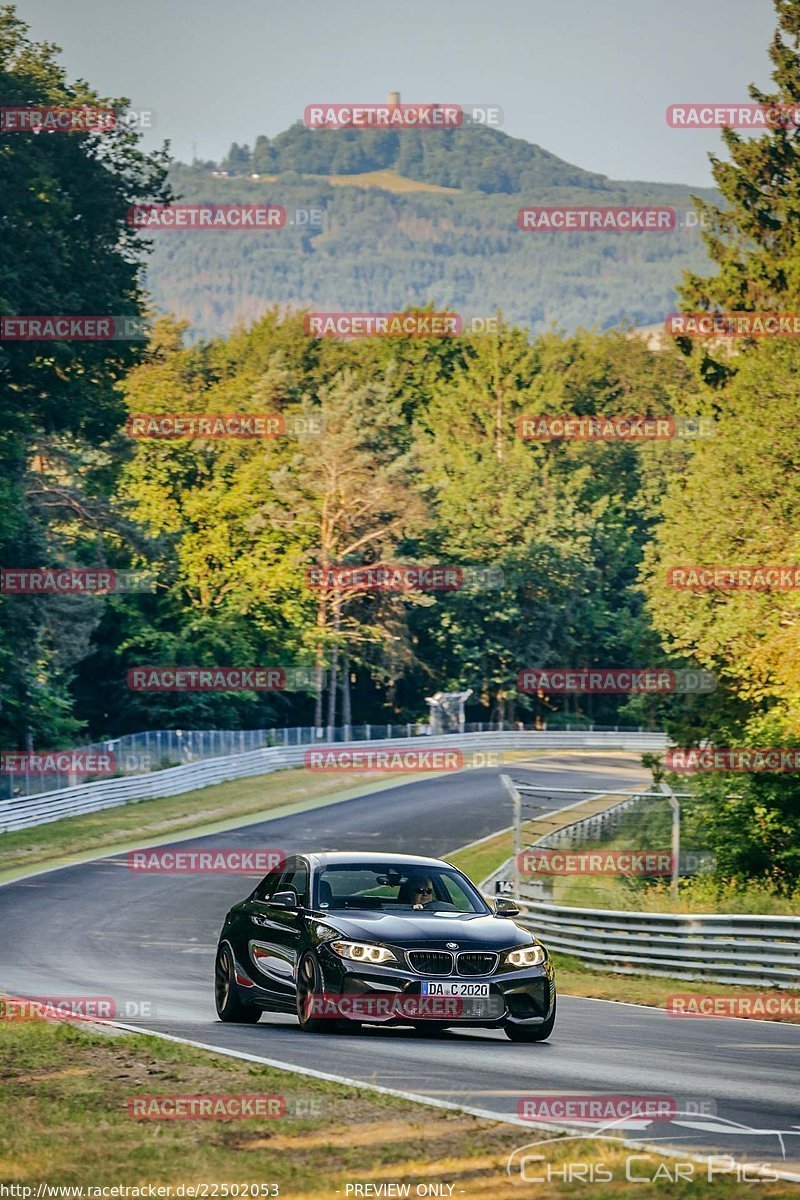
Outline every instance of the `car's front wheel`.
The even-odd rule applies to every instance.
[[[228,946],[222,945],[218,948],[215,967],[215,1004],[217,1013],[220,1020],[227,1023],[257,1023],[261,1015],[261,1009],[241,1001],[236,980],[233,956]]]
[[[323,985],[321,969],[315,956],[310,952],[305,952],[298,965],[296,994],[297,998],[297,1014],[301,1029],[310,1033],[336,1032],[340,1026],[337,1020],[312,1016],[314,998],[321,998],[323,994]]]
[[[503,1027],[506,1037],[515,1042],[542,1042],[551,1036],[556,1021],[556,1005],[554,1000],[553,1010],[550,1016],[543,1023],[536,1025],[527,1025],[509,1021],[504,1022]]]

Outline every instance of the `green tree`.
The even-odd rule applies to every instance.
[[[800,392],[797,386],[800,351],[793,342],[772,342],[741,356],[736,376],[718,396],[719,416],[715,438],[700,442],[685,474],[670,479],[662,503],[662,520],[646,553],[645,589],[653,622],[670,652],[684,654],[719,675],[722,695],[708,705],[706,733],[739,737],[749,728],[757,728],[767,713],[795,733],[800,733],[800,601],[793,590],[683,590],[667,587],[666,574],[670,567],[697,565],[786,565],[800,562],[800,445],[795,433],[800,417]],[[734,707],[719,703],[727,693]]]
[[[702,219],[703,237],[716,272],[708,277],[689,272],[679,293],[687,309],[759,311],[792,310],[800,298],[800,263],[798,221],[800,210],[800,128],[790,120],[757,137],[744,137],[729,127],[721,135],[730,161],[710,155],[713,177],[726,203],[724,209],[708,201],[694,200]],[[767,93],[752,85],[748,88],[752,100],[761,104],[800,105],[800,0],[774,0],[779,24],[768,52],[773,65],[774,91]]]
[[[3,137],[0,146],[0,189],[3,195],[3,238],[0,244],[0,315],[140,315],[145,307],[139,277],[142,246],[137,233],[126,225],[127,208],[135,201],[169,199],[165,175],[166,154],[145,155],[138,149],[138,134],[122,125],[102,133],[22,132]],[[0,524],[0,559],[9,567],[94,561],[105,552],[98,534],[96,499],[108,493],[109,470],[98,447],[114,432],[123,410],[115,385],[142,351],[134,341],[4,342],[0,343],[0,473],[3,503]],[[0,687],[0,727],[5,745],[60,740],[77,728],[68,691],[73,670],[84,649],[80,627],[99,614],[99,606],[2,595],[0,599],[3,669]],[[32,42],[12,6],[0,7],[0,91],[5,106],[94,106],[125,108],[126,100],[101,98],[85,82],[70,83],[54,57],[57,47]]]

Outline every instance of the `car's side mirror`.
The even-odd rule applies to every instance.
[[[281,909],[294,910],[299,909],[300,906],[296,894],[290,890],[276,892],[269,902],[272,907]]]
[[[497,898],[494,902],[494,916],[511,917],[520,914],[520,909],[514,900],[503,898]]]

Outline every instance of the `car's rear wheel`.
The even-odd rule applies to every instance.
[[[504,1022],[503,1029],[509,1039],[515,1042],[542,1042],[551,1036],[555,1024],[556,1014],[556,1006],[554,1001],[553,1011],[546,1021],[538,1025],[525,1025],[509,1021]]]
[[[257,1023],[261,1015],[261,1009],[241,1001],[236,980],[233,956],[228,946],[224,945],[218,948],[215,967],[215,1003],[218,1016],[221,1021],[228,1023]]]
[[[322,973],[316,957],[310,952],[305,952],[298,965],[297,978],[297,1014],[301,1029],[306,1032],[315,1033],[334,1033],[345,1023],[336,1020],[311,1016],[313,997],[321,997],[323,993]]]

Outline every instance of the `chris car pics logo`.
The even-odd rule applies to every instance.
[[[686,1149],[685,1155],[662,1153],[656,1148],[633,1148],[624,1141],[624,1120],[609,1122],[595,1132],[583,1131],[574,1135],[542,1138],[515,1149],[507,1161],[505,1173],[514,1184],[553,1184],[559,1189],[565,1185],[612,1183],[654,1185],[713,1183],[726,1180],[730,1183],[759,1185],[786,1178],[798,1183],[800,1176],[783,1170],[782,1161],[795,1145],[789,1139],[800,1138],[799,1130],[758,1129],[715,1115],[705,1118],[692,1111],[679,1111],[668,1118],[670,1126],[661,1125],[657,1137],[664,1138],[664,1128],[678,1127],[674,1131]],[[686,1129],[700,1136],[705,1131],[716,1139],[746,1135],[760,1138],[759,1149],[753,1158],[721,1152],[700,1157],[701,1143],[694,1151],[685,1146]]]

